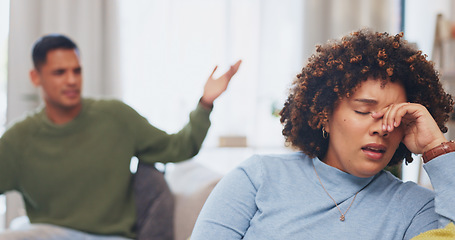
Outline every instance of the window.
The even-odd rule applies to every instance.
[[[7,44],[8,40],[9,20],[9,0],[0,1],[0,135],[3,133],[6,121],[6,100],[7,78]],[[0,231],[5,228],[5,215],[6,209],[5,196],[0,194]]]
[[[120,34],[122,67],[123,91],[123,100],[132,106],[158,127],[169,132],[176,132],[186,123],[188,114],[196,105],[206,80],[215,66],[219,64],[218,76],[239,58],[243,60],[242,66],[230,85],[226,93],[217,100],[211,117],[212,126],[204,143],[206,147],[217,147],[220,136],[247,136],[248,147],[283,147],[284,139],[281,134],[281,124],[274,113],[281,108],[287,95],[287,88],[304,63],[302,53],[303,3],[299,0],[284,1],[272,0],[263,1],[257,0],[219,0],[215,1],[199,0],[180,0],[158,1],[120,1]]]

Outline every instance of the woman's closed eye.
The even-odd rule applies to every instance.
[[[371,114],[371,112],[365,111],[361,111],[355,110],[354,109],[355,113],[363,115],[367,115]]]

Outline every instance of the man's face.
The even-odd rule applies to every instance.
[[[51,108],[55,108],[63,110],[70,110],[81,106],[81,101],[82,73],[78,54],[75,49],[57,49],[47,52],[46,62],[37,70],[37,69],[32,70],[31,75],[32,81],[35,86],[41,86],[43,91],[43,96],[47,107]]]

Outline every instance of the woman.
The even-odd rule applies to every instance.
[[[281,121],[284,125],[283,133],[287,141],[301,152],[283,155],[254,156],[223,178],[213,191],[202,210],[194,229],[192,240],[208,239],[410,239],[425,231],[446,226],[450,222],[455,220],[455,143],[448,142],[443,133],[448,130],[444,125],[452,111],[453,101],[450,95],[444,92],[431,62],[419,51],[412,48],[400,35],[390,36],[386,33],[373,33],[368,30],[361,30],[343,38],[320,46],[296,79],[281,114]],[[384,167],[412,161],[411,153],[423,154],[424,164],[436,192],[431,191],[410,182],[404,183],[385,170]]]

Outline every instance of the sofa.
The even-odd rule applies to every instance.
[[[158,169],[153,165],[138,163],[136,171],[133,177],[133,185],[137,210],[137,221],[134,227],[137,234],[137,240],[187,240],[190,236],[198,215],[205,201],[213,188],[221,178],[221,174],[216,173],[191,160],[175,164],[167,164],[166,171]],[[29,220],[25,213],[13,219],[9,227],[11,229],[19,229],[29,224]]]
[[[199,213],[205,201],[210,193],[222,176],[221,174],[212,171],[193,161],[186,161],[184,162],[170,165],[168,164],[164,173],[158,170],[154,165],[150,165],[139,163],[133,180],[137,211],[138,220],[135,228],[138,233],[138,240],[185,240],[189,238]]]

